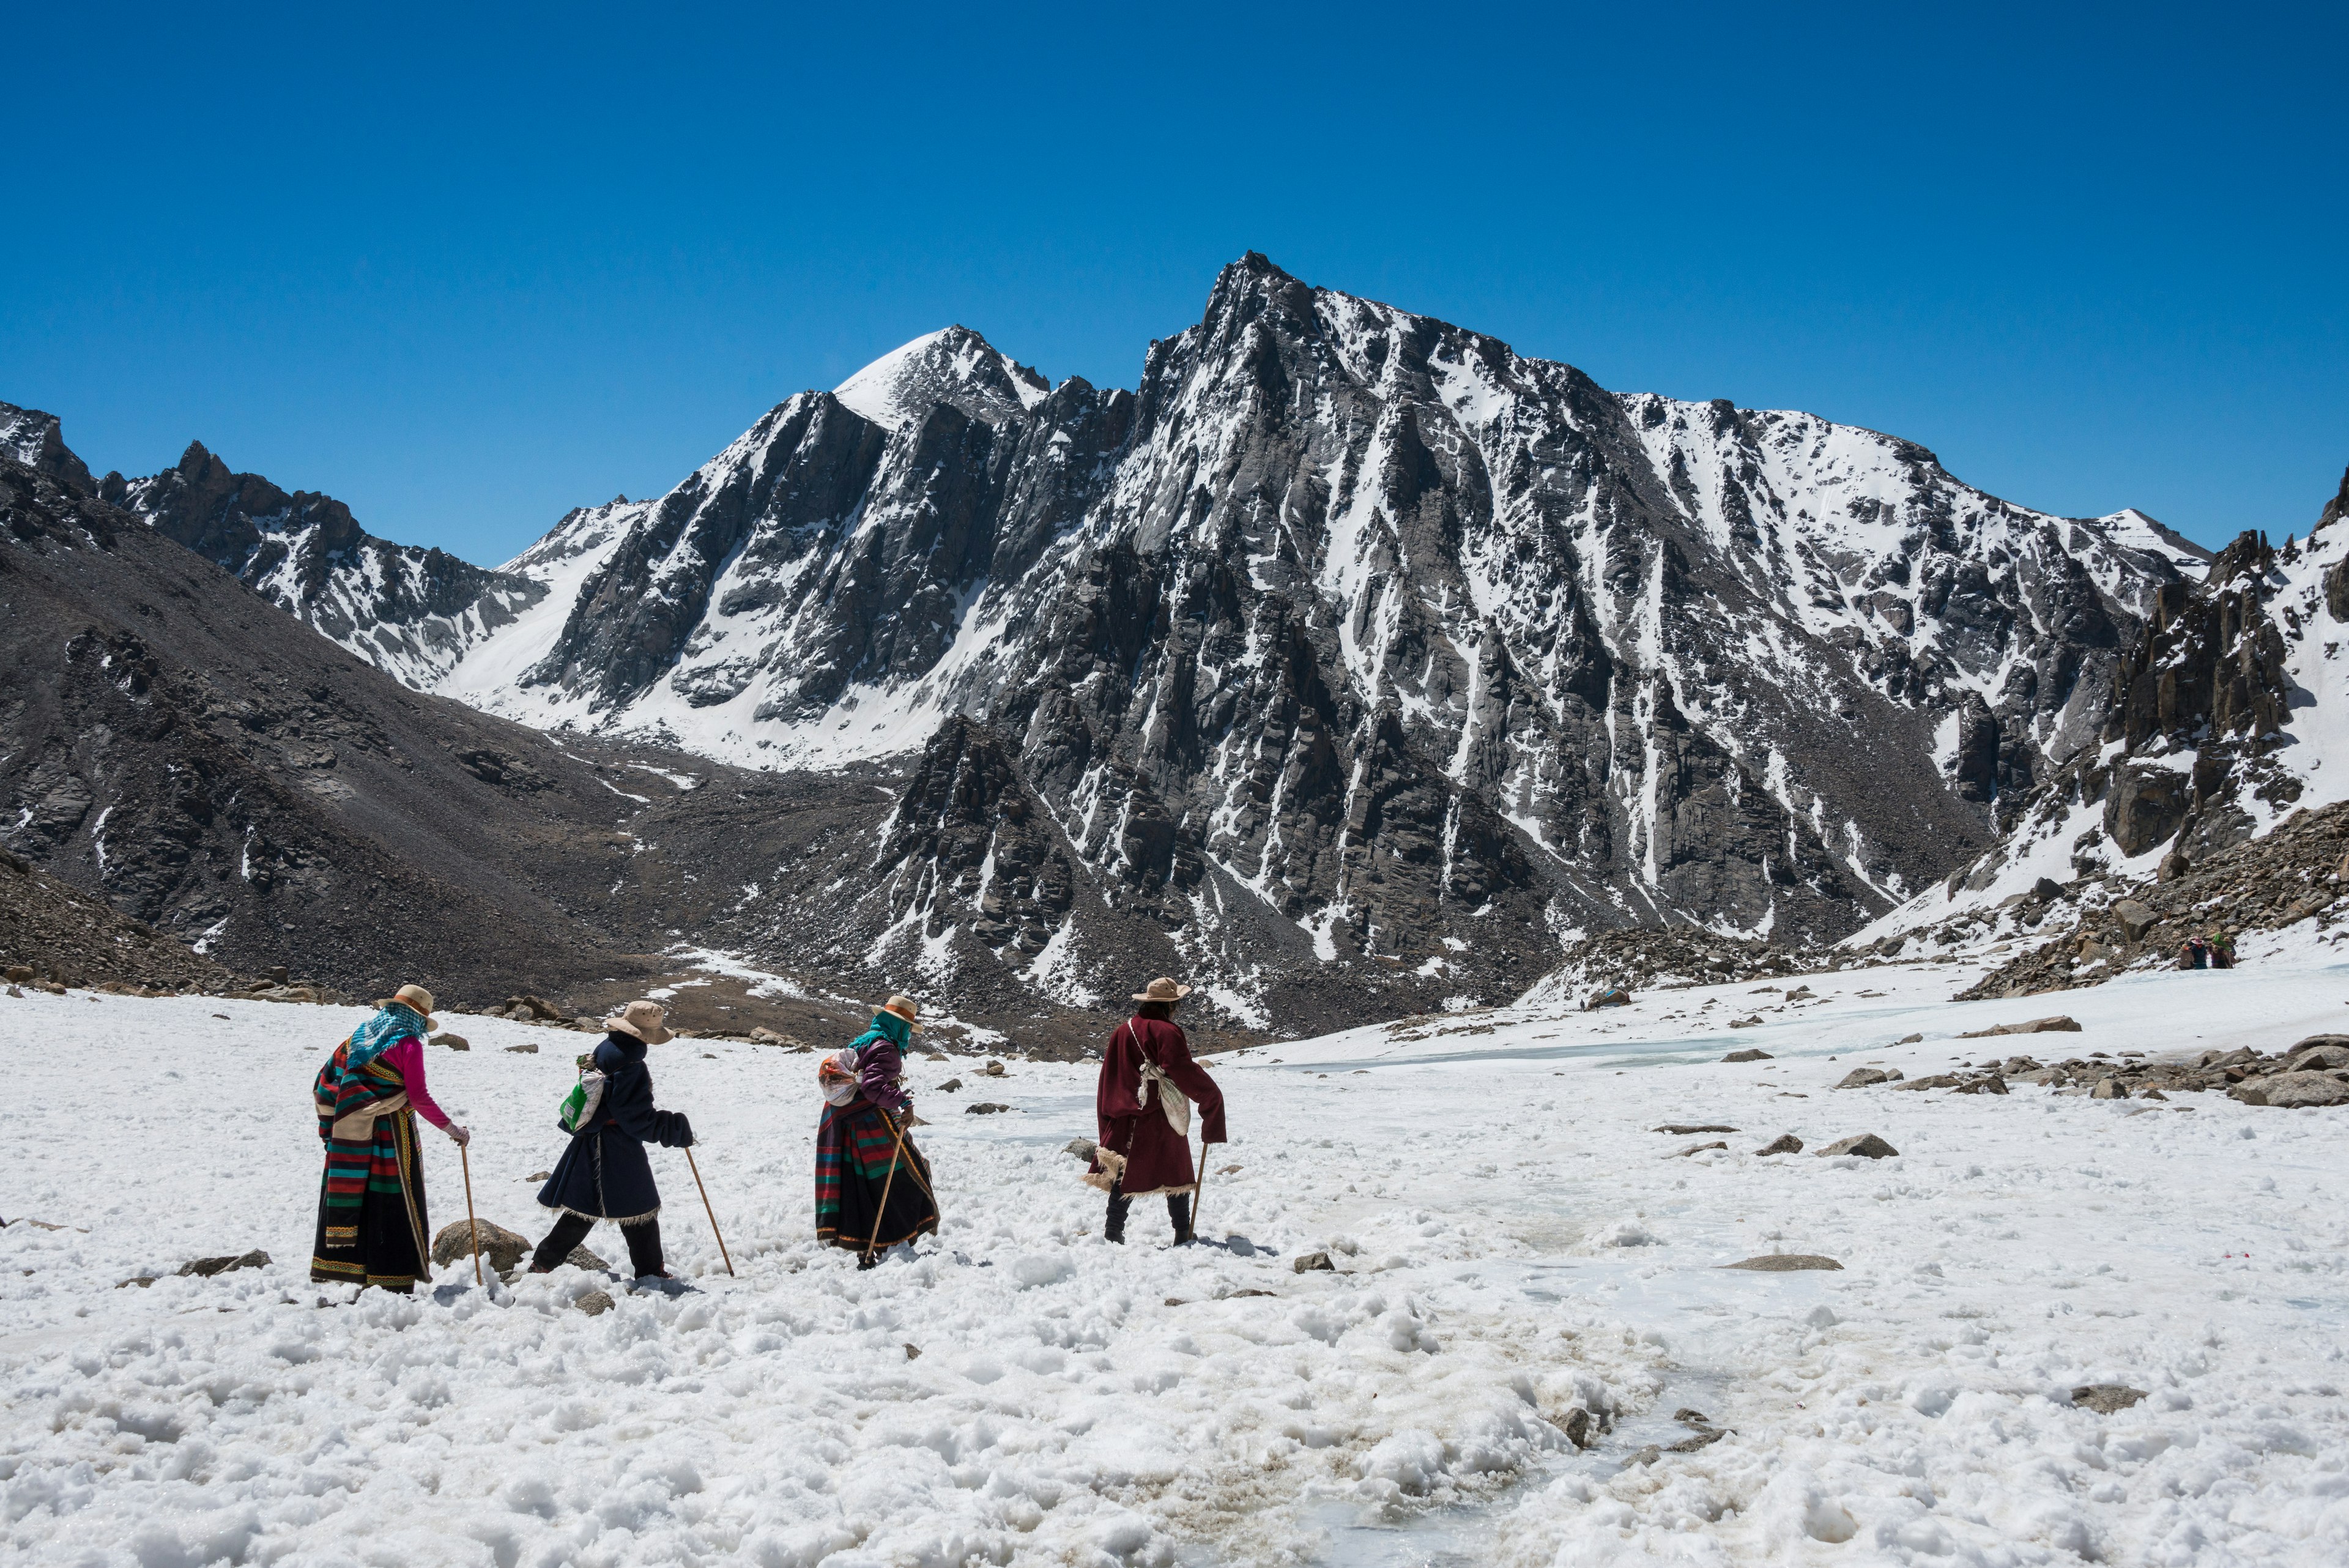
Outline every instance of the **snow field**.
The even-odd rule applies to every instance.
[[[864,1275],[810,1240],[813,1056],[683,1040],[654,1054],[660,1100],[688,1111],[740,1277],[725,1277],[680,1157],[656,1150],[672,1266],[701,1288],[674,1300],[574,1272],[481,1293],[462,1263],[416,1300],[347,1296],[305,1279],[319,1156],[304,1095],[318,1058],[358,1012],[254,1003],[38,996],[0,1003],[12,1087],[6,1212],[89,1229],[0,1231],[0,1541],[30,1562],[617,1563],[733,1558],[761,1563],[1414,1562],[1452,1544],[1480,1563],[2331,1563],[2349,1553],[2342,1119],[2223,1101],[2099,1102],[2018,1085],[2008,1097],[1827,1087],[1864,1060],[1921,1074],[1963,1059],[2276,1045],[2340,1023],[2344,970],[2287,958],[2264,971],[2142,976],[2059,996],[1953,1006],[1956,964],[1806,976],[1816,1004],[1735,985],[1654,993],[1606,1014],[1499,1011],[1281,1044],[1216,1061],[1237,1140],[1211,1158],[1203,1229],[1258,1249],[1167,1251],[1162,1205],[1138,1200],[1125,1249],[1099,1241],[1100,1202],[1059,1146],[1091,1130],[1091,1068],[1013,1062],[1007,1079],[972,1078],[967,1060],[912,1068],[947,1220],[937,1244]],[[482,1218],[543,1235],[526,1177],[560,1151],[551,1116],[583,1037],[469,1017],[470,1054],[430,1054],[435,1096],[474,1127],[473,1183]],[[1875,1131],[1902,1152],[1887,1162],[1752,1153],[1784,1130],[1810,1145]],[[260,1245],[270,1269],[120,1290],[117,1280]],[[433,1223],[462,1218],[453,1147],[427,1137]],[[1725,1272],[1719,1264],[1780,1249],[1837,1257],[1841,1272]],[[1958,1042],[1956,1032],[2061,1011],[2084,1032]],[[2071,1406],[2071,1387],[2127,1382],[2149,1397],[2111,1417]],[[1732,1432],[1708,1448],[1632,1462],[1686,1436],[1682,1405]],[[1588,1452],[1558,1428],[1575,1405],[1619,1414]],[[567,1303],[602,1285],[619,1304],[592,1319]],[[1767,1007],[1764,1026],[1728,1033],[1708,1020]],[[1323,1248],[1338,1272],[1295,1274],[1297,1255]],[[1731,1134],[1660,1135],[1663,1122],[1735,1126]],[[1748,1044],[1776,1060],[1721,1064]],[[623,1257],[608,1226],[587,1245]]]

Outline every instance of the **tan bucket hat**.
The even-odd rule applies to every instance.
[[[666,1009],[651,1000],[641,999],[628,1002],[619,1014],[605,1018],[602,1025],[609,1032],[620,1033],[637,1038],[647,1045],[666,1043],[674,1037],[665,1027]]]
[[[1144,992],[1133,994],[1132,999],[1138,1002],[1154,1002],[1173,1003],[1190,994],[1192,988],[1185,984],[1181,984],[1168,977],[1160,977],[1150,981]]]
[[[438,1022],[432,1016],[437,1005],[433,994],[422,986],[410,983],[400,986],[391,997],[378,1000],[378,1007],[387,1007],[396,1004],[407,1006],[423,1017],[428,1030],[439,1028]]]
[[[890,996],[881,1010],[892,1013],[905,1020],[913,1033],[921,1033],[923,1028],[917,1018],[919,1003],[901,992]]]

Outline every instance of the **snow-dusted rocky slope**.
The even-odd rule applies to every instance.
[[[1990,803],[2049,774],[2097,734],[2116,664],[2156,591],[2198,567],[2200,553],[2137,514],[2070,521],[2023,510],[1961,484],[1917,445],[1808,416],[1617,393],[1477,333],[1299,282],[1254,254],[1225,269],[1199,324],[1152,348],[1136,392],[1044,382],[959,327],[905,346],[833,391],[796,395],[658,502],[575,514],[506,571],[546,584],[547,600],[473,644],[438,689],[528,722],[650,735],[717,758],[781,767],[922,754],[943,834],[892,832],[839,955],[872,956],[885,934],[940,977],[987,965],[1049,985],[1074,940],[1053,857],[1103,900],[1163,932],[1172,956],[1210,972],[1246,1017],[1278,975],[1346,968],[1422,1000],[1503,994],[1532,978],[1573,931],[1661,919],[1792,939],[1838,937],[1970,862],[1995,839]],[[1011,864],[996,817],[1003,800],[1044,827]]]
[[[2001,805],[2009,832],[1974,862],[1853,935],[1846,945],[1890,950],[1918,935],[1997,929],[2012,934],[2034,889],[2091,879],[2075,890],[2093,909],[2151,877],[2173,878],[2218,852],[2270,832],[2294,814],[2349,801],[2349,527],[2340,524],[2349,483],[2327,504],[2308,537],[2274,548],[2261,533],[2243,535],[2212,562],[2203,581],[2166,586],[2157,597],[2148,623],[2119,667],[2101,734],[2045,781]]]
[[[545,587],[530,578],[489,571],[437,549],[394,544],[365,532],[340,500],[313,492],[286,493],[261,475],[235,472],[198,441],[191,443],[175,467],[137,481],[110,472],[97,483],[98,494],[223,567],[305,623],[412,687],[429,689],[470,647],[544,597]]]

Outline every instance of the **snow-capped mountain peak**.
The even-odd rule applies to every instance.
[[[1052,389],[1044,377],[992,348],[978,333],[958,325],[917,337],[865,366],[833,389],[833,396],[856,413],[895,433],[942,402],[991,424],[1023,414],[1043,400]]]

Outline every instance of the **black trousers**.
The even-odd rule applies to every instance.
[[[1117,1242],[1123,1241],[1126,1221],[1133,1200],[1123,1195],[1121,1183],[1113,1181],[1110,1192],[1104,1231],[1105,1240]],[[1193,1241],[1190,1219],[1190,1197],[1185,1193],[1165,1194],[1167,1210],[1177,1245]]]
[[[596,1221],[565,1211],[535,1251],[531,1263],[534,1269],[547,1270],[560,1265],[585,1240]],[[631,1266],[636,1278],[665,1274],[664,1259],[657,1218],[619,1227],[628,1248]]]

